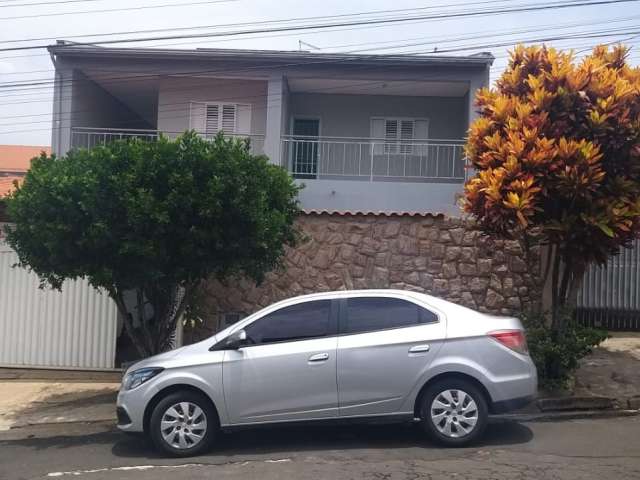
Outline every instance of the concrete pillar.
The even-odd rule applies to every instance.
[[[64,156],[71,147],[71,130],[73,111],[72,93],[73,89],[73,70],[64,66],[62,63],[57,63],[54,82],[54,92],[52,122],[52,152],[58,156]]]
[[[284,104],[284,93],[286,86],[286,81],[282,74],[277,74],[270,77],[268,82],[267,97],[267,105],[266,126],[264,148],[264,152],[269,158],[272,163],[281,164],[281,137],[284,133],[283,128],[283,115],[286,110]]]

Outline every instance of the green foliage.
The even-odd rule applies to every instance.
[[[121,141],[87,150],[74,150],[61,158],[42,156],[34,160],[24,182],[7,200],[9,216],[16,226],[8,234],[8,242],[18,253],[21,264],[36,272],[44,283],[58,289],[64,280],[85,277],[94,287],[106,289],[123,310],[123,291],[137,291],[138,311],[145,311],[149,302],[156,316],[149,324],[160,325],[176,311],[181,313],[200,280],[212,277],[223,279],[235,274],[246,275],[258,281],[278,264],[286,246],[295,244],[297,237],[293,224],[298,211],[297,196],[298,188],[285,170],[268,162],[267,157],[251,155],[247,142],[218,136],[212,141],[205,141],[191,131],[173,141],[163,136],[157,142]],[[161,346],[154,345],[145,349],[151,354]],[[154,334],[163,336],[165,329]]]
[[[565,316],[562,329],[553,329],[547,324],[543,315],[532,313],[524,315],[522,320],[527,332],[527,338],[530,354],[537,368],[540,386],[547,389],[552,389],[565,386],[578,365],[579,360],[590,353],[593,349],[609,337],[606,331],[587,327],[577,324],[570,313],[562,312],[561,315]]]
[[[485,232],[502,237],[519,239],[524,245],[536,243],[548,246],[549,266],[544,272],[551,277],[553,323],[558,323],[556,312],[567,306],[573,306],[585,271],[590,264],[601,264],[640,237],[640,73],[640,69],[628,63],[628,48],[599,46],[578,62],[574,55],[543,46],[518,46],[512,51],[509,65],[493,87],[479,92],[476,99],[479,116],[470,127],[466,150],[470,162],[477,173],[465,186],[465,210],[472,214]]]

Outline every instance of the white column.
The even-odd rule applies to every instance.
[[[272,163],[281,164],[281,137],[283,133],[283,127],[284,97],[283,93],[286,86],[286,82],[282,74],[278,74],[273,76],[268,80],[267,99],[267,108],[264,152],[269,158]]]
[[[73,84],[73,70],[64,66],[59,63],[56,67],[54,86],[54,93],[52,119],[52,152],[58,156],[64,156],[71,147],[71,126],[73,113],[72,112],[73,104],[72,100]]]

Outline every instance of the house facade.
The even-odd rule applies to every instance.
[[[255,152],[266,154],[272,162],[282,165],[305,186],[300,197],[302,209],[316,211],[433,212],[457,215],[456,197],[461,192],[465,177],[463,146],[466,128],[474,117],[473,98],[478,89],[488,85],[492,55],[485,54],[463,57],[400,55],[356,55],[228,50],[195,50],[119,49],[79,46],[64,43],[49,48],[56,65],[53,135],[53,151],[59,155],[74,147],[88,147],[115,138],[134,136],[154,139],[160,132],[173,137],[191,128],[205,136],[212,136],[222,129],[227,134],[250,138]]]
[[[424,291],[485,311],[511,314],[532,298],[533,277],[516,244],[489,241],[461,216],[459,201],[467,174],[463,147],[466,131],[476,114],[473,103],[477,90],[488,85],[492,55],[483,54],[461,57],[404,55],[362,55],[240,50],[179,50],[102,48],[61,42],[49,49],[56,67],[52,147],[59,156],[73,148],[88,148],[120,138],[138,137],[152,142],[160,133],[173,137],[191,129],[208,139],[219,133],[250,139],[252,150],[284,168],[304,187],[299,197],[303,213],[298,222],[306,241],[287,252],[283,268],[269,274],[260,287],[242,278],[224,285],[212,281],[204,287],[207,317],[197,331],[185,332],[185,341],[195,341],[279,299],[308,292],[348,288],[403,288]]]

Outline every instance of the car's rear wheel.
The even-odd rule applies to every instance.
[[[488,419],[488,410],[487,403],[482,392],[472,383],[463,379],[452,378],[439,381],[428,387],[422,398],[421,411],[422,426],[440,445],[456,447],[469,445],[481,437],[486,427]]]
[[[150,422],[150,436],[154,445],[159,451],[173,456],[184,457],[196,455],[208,450],[211,446],[219,429],[219,421],[215,410],[209,399],[203,395],[192,391],[180,391],[169,394],[158,403],[153,410]]]

